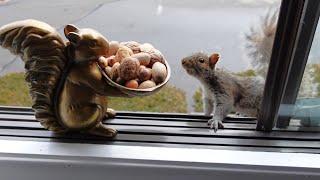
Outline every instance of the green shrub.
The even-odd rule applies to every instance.
[[[24,73],[12,73],[6,75],[2,77],[0,77],[0,105],[19,106],[30,106],[32,105],[31,98],[29,95],[29,90],[26,83],[25,82],[24,77]]]
[[[193,108],[194,112],[203,112],[203,105],[202,92],[202,88],[198,88],[195,92],[193,96],[193,102],[194,100]]]
[[[252,69],[249,69],[249,70],[238,72],[234,74],[244,77],[251,77],[256,76],[256,72]]]
[[[317,95],[319,98],[320,94],[320,64],[313,64],[312,66],[314,71],[313,76],[314,74],[314,80],[313,78],[314,84],[315,82],[318,86],[317,87]]]
[[[157,93],[149,96],[143,97],[126,98],[110,97],[109,100],[109,106],[115,109],[115,110],[136,111],[162,112],[171,112],[186,113],[187,111],[187,105],[185,93],[183,91],[172,86],[166,86]]]
[[[163,112],[172,112],[183,113],[187,112],[187,103],[185,94],[183,91],[172,86],[166,86],[157,93],[153,95],[144,97],[126,98],[117,98],[113,97],[109,98],[109,106],[117,110],[134,111],[140,111]],[[29,90],[25,82],[24,77],[24,73],[13,73],[0,77],[0,105],[23,106],[31,106],[32,104],[31,99],[29,95]]]

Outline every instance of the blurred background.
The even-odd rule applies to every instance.
[[[81,27],[89,27],[97,30],[110,40],[125,41],[149,42],[162,52],[172,67],[172,77],[167,88],[155,95],[149,97],[128,99],[111,98],[110,106],[118,110],[150,111],[165,112],[176,112],[180,113],[202,111],[201,91],[201,84],[182,69],[180,62],[182,58],[195,52],[202,51],[208,53],[217,52],[221,53],[222,57],[217,66],[226,69],[231,72],[245,76],[260,76],[264,78],[266,73],[273,41],[280,0],[181,0],[177,1],[171,0],[59,0],[52,1],[35,0],[0,0],[0,25],[28,18],[44,21],[58,29],[62,36],[63,25],[71,23]],[[24,65],[20,59],[12,55],[6,50],[0,48],[0,105],[13,105],[30,106],[31,102],[28,96],[28,91],[23,79]],[[320,55],[320,51],[312,50],[309,59],[304,81],[307,85],[302,87],[300,97],[315,97],[319,95],[316,76],[320,69],[318,65]],[[312,49],[319,48],[320,31],[317,31]]]

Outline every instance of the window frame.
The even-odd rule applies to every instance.
[[[288,78],[288,83],[286,87],[284,96],[282,100],[282,105],[280,106],[280,110],[279,117],[276,123],[278,128],[285,128],[289,125],[292,114],[293,106],[295,104],[299,91],[302,80],[307,63],[315,32],[317,28],[318,23],[320,14],[320,3],[317,1],[308,1],[306,4],[305,12],[304,16],[301,21],[303,22],[299,36],[298,45],[297,43],[296,51],[293,58],[293,63],[291,68],[291,72]]]
[[[304,71],[307,61],[313,38],[318,22],[320,11],[320,2],[316,0],[282,0],[280,8],[276,33],[271,55],[262,101],[257,119],[258,119],[256,130],[271,131],[276,124],[278,128],[286,128],[289,124],[292,112],[290,107],[295,103]],[[286,114],[279,116],[279,111],[283,110],[287,111]],[[280,106],[281,104],[285,104],[285,106]]]
[[[261,110],[258,116],[257,130],[272,131],[275,125],[280,128],[288,127],[292,112],[292,106],[295,102],[297,97],[310,50],[312,43],[315,31],[317,27],[320,11],[320,1],[314,0],[297,0],[293,1],[289,0],[282,0],[279,15],[277,29],[274,42],[264,90],[262,103],[261,104]],[[286,114],[279,116],[279,112],[286,112]],[[282,106],[283,102],[286,106]]]
[[[259,177],[265,179],[288,179],[292,178],[301,179],[319,179],[320,174],[319,169],[320,165],[319,154],[272,152],[261,152],[226,150],[151,147],[91,144],[49,142],[27,141],[0,140],[0,144],[4,145],[0,149],[0,175],[11,177],[15,176],[36,179],[31,177],[44,177],[48,179],[56,179],[57,174],[61,177],[70,177],[80,179],[87,179],[88,175],[94,175],[90,178],[107,177],[113,179],[121,177],[127,179],[128,175],[133,179],[143,178],[148,179],[194,179],[198,178],[207,179],[217,178],[226,179],[253,179]],[[300,83],[291,83],[290,79],[301,80],[310,48],[314,31],[301,30],[311,22],[302,24],[304,18],[308,17],[306,9],[313,7],[319,11],[320,3],[315,0],[282,0],[279,21],[284,23],[277,27],[277,31],[272,53],[262,105],[262,111],[259,116],[260,121],[257,125],[258,130],[271,131],[276,121],[281,102],[284,97],[291,98],[296,97],[295,91],[290,94],[289,87],[299,89]],[[299,55],[304,56],[304,61],[298,66]],[[305,47],[304,51],[299,52],[297,47]],[[297,76],[294,72],[299,73]]]

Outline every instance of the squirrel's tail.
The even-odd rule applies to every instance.
[[[246,49],[250,58],[251,58],[251,63],[258,73],[264,77],[266,77],[267,72],[272,50],[274,40],[276,31],[278,14],[278,9],[274,10],[269,10],[265,16],[261,18],[261,22],[260,26],[256,27],[251,27],[250,32],[245,35],[246,41]]]
[[[65,129],[58,123],[53,110],[53,103],[52,101],[54,92],[62,71],[67,61],[65,54],[65,48],[66,46],[63,40],[55,29],[46,23],[34,20],[25,20],[21,21],[17,21],[0,27],[0,45],[16,55],[19,55],[25,63],[25,68],[26,72],[25,77],[30,89],[30,93],[33,103],[32,108],[35,110],[36,118],[46,128],[53,131],[62,131]]]

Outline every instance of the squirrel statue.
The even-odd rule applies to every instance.
[[[210,56],[204,53],[199,52],[182,59],[182,65],[189,75],[193,76],[199,80],[203,86],[204,92],[203,100],[204,104],[204,112],[208,117],[213,112],[213,117],[208,121],[208,125],[216,132],[219,128],[223,128],[223,120],[233,109],[242,114],[250,116],[257,116],[262,98],[264,84],[261,79],[248,77],[241,77],[233,74],[222,69],[216,68],[216,64],[220,58],[220,54],[214,53]]]
[[[66,43],[55,29],[46,23],[30,19],[27,20],[17,21],[0,27],[0,45],[8,50],[15,55],[19,55],[24,62],[26,72],[25,79],[30,89],[30,93],[33,103],[32,107],[35,111],[35,118],[47,129],[56,132],[64,132],[75,131],[107,137],[114,137],[117,131],[102,124],[102,121],[105,116],[111,118],[115,116],[115,111],[106,107],[105,96],[119,96],[120,92],[106,83],[103,78],[97,64],[99,57],[106,54],[109,49],[109,42],[105,37],[96,31],[91,29],[80,29],[73,25],[66,25],[64,29],[64,33],[69,42]]]

